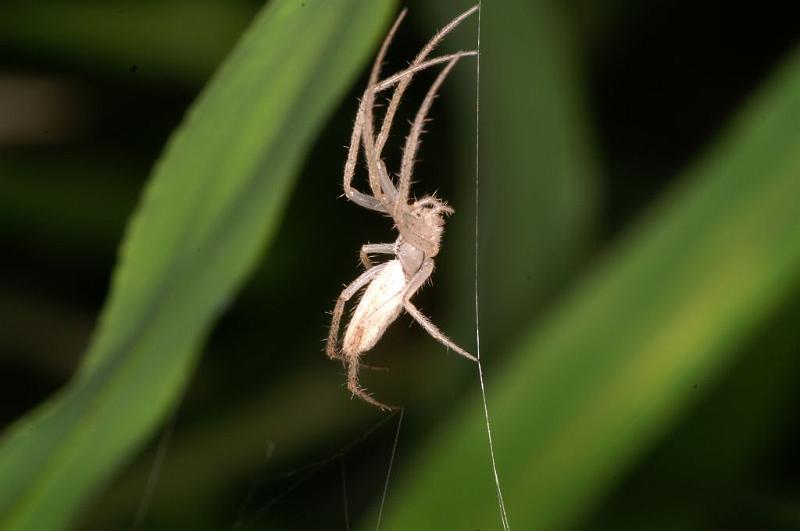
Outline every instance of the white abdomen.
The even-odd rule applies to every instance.
[[[406,284],[406,280],[401,263],[397,260],[393,260],[386,263],[385,267],[367,287],[359,302],[347,327],[342,346],[343,352],[350,356],[356,356],[370,349],[375,345],[389,325],[400,315],[403,305],[403,294]]]

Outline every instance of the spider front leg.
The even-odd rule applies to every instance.
[[[360,259],[362,263],[367,270],[373,267],[373,265],[369,257],[369,253],[376,254],[395,254],[395,243],[380,243],[378,244],[366,244],[361,247],[360,254]]]
[[[364,286],[370,282],[385,268],[386,264],[380,264],[369,269],[363,273],[355,280],[347,286],[344,289],[340,294],[335,305],[333,315],[326,346],[326,353],[329,358],[342,360],[346,359],[339,350],[338,345],[338,336],[341,318],[343,314],[345,304]]]
[[[386,205],[392,203],[396,200],[396,190],[388,174],[382,161],[378,161],[379,179],[375,179],[370,172],[369,185],[378,193],[377,197],[363,193],[352,186],[358,154],[358,150],[363,132],[365,113],[362,100],[358,110],[344,171],[343,180],[344,195],[349,200],[364,208],[382,213],[388,212]],[[378,182],[382,183],[383,189],[378,186]]]
[[[432,260],[426,260],[420,269],[408,283],[404,296],[404,307],[413,318],[435,339],[441,343],[446,347],[473,361],[478,361],[476,357],[472,355],[456,344],[443,333],[410,301],[411,297],[418,291],[431,275],[434,268],[434,264]]]

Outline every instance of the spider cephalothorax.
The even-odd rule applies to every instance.
[[[429,278],[434,269],[434,257],[439,253],[446,217],[454,210],[433,195],[409,202],[412,169],[427,115],[440,86],[459,59],[476,54],[473,50],[427,59],[436,45],[465,18],[477,11],[477,5],[454,19],[430,40],[407,69],[380,82],[380,66],[394,34],[405,13],[401,12],[383,43],[371,71],[367,87],[360,102],[344,172],[344,192],[348,199],[361,206],[391,216],[399,235],[394,243],[364,245],[361,249],[361,260],[366,270],[340,294],[335,306],[326,351],[331,358],[343,360],[347,367],[348,374],[347,385],[353,394],[381,408],[389,408],[375,399],[357,384],[360,356],[374,346],[387,328],[405,309],[429,334],[447,347],[472,360],[476,359],[448,338],[411,302],[411,298]],[[446,64],[428,91],[417,113],[406,141],[397,182],[393,180],[386,168],[381,156],[395,114],[403,94],[415,73],[439,64]],[[351,187],[360,145],[363,149],[372,196]],[[375,93],[395,87],[377,136],[374,131],[373,112]],[[345,303],[367,286],[347,326],[341,347],[338,343],[339,326]],[[395,258],[379,264],[372,264],[369,254],[395,255]]]
[[[439,253],[440,245],[444,229],[445,221],[444,217],[455,212],[443,202],[432,196],[427,196],[409,205],[403,213],[403,229],[398,228],[404,240],[423,251],[426,257],[433,258]]]

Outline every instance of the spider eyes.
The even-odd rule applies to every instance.
[[[417,218],[421,218],[428,215],[430,213],[434,213],[437,209],[435,205],[428,203],[418,205],[420,208],[413,211],[413,215]]]
[[[426,209],[430,211],[436,210],[439,207],[439,203],[426,199],[422,199],[424,200],[417,201],[414,206],[422,209]],[[420,211],[416,209],[415,213],[419,213]]]

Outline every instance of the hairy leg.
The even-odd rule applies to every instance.
[[[389,203],[384,196],[384,192],[381,188],[379,181],[383,181],[377,159],[371,155],[375,150],[369,146],[374,145],[372,119],[373,121],[372,109],[374,102],[375,91],[374,87],[378,82],[381,64],[385,56],[386,51],[399,25],[407,13],[405,9],[399,14],[382,45],[371,71],[368,85],[360,101],[353,130],[351,136],[347,159],[345,165],[343,179],[343,186],[346,197],[362,207],[381,212],[388,212]],[[373,195],[370,196],[352,188],[352,182],[358,157],[359,145],[363,139],[368,168],[369,182]],[[393,184],[390,190],[395,190]],[[387,173],[384,167],[383,173]]]
[[[386,53],[399,25],[406,13],[405,8],[397,18],[383,42],[371,69],[367,86],[361,100],[360,112],[362,113],[361,128],[361,138],[367,163],[369,184],[375,198],[379,200],[387,211],[394,201],[390,201],[389,195],[395,195],[393,183],[390,189],[384,190],[381,184],[391,183],[388,175],[375,148],[373,109],[375,97],[375,87],[379,84],[380,69],[385,57]]]
[[[375,88],[376,93],[386,90],[398,84],[404,79],[412,76],[417,73],[442,63],[448,62],[455,58],[459,58],[473,56],[477,56],[478,52],[474,50],[467,50],[444,55],[433,58],[416,65],[413,65],[382,80]]]
[[[376,197],[364,193],[357,190],[352,186],[358,155],[364,121],[364,101],[362,98],[357,113],[354,128],[352,133],[343,175],[343,183],[344,195],[351,201],[364,208],[384,213],[389,212],[382,201]],[[392,184],[390,189],[394,191],[394,185]],[[385,167],[382,173],[386,173]],[[385,179],[388,180],[388,174]],[[381,181],[384,180],[382,176]]]
[[[409,134],[406,139],[402,157],[397,199],[394,206],[392,217],[396,220],[400,218],[407,204],[411,181],[411,176],[424,124],[427,118],[427,114],[440,87],[457,62],[459,58],[455,57],[448,62],[446,67],[441,71],[429,89],[416,115]]]
[[[435,339],[446,347],[471,360],[477,362],[477,358],[466,351],[456,344],[437,328],[419,309],[415,307],[411,301],[406,301],[404,307],[415,320]]]
[[[458,16],[435,35],[417,56],[411,66],[379,83],[380,65],[397,28],[406,14],[405,9],[401,12],[383,43],[373,67],[367,89],[360,102],[351,136],[343,177],[344,193],[348,199],[365,208],[380,212],[387,212],[396,201],[397,191],[386,170],[380,157],[401,98],[415,73],[440,63],[466,56],[477,55],[476,51],[460,52],[425,61],[439,41],[462,21],[477,10],[477,5]],[[374,94],[397,84],[382,123],[377,140],[371,138],[374,133],[372,109],[374,103]],[[369,182],[373,195],[365,194],[353,188],[352,184],[358,157],[359,144],[366,133],[363,139],[368,168]]]
[[[373,265],[369,258],[369,254],[395,254],[395,243],[379,243],[377,244],[366,244],[361,247],[360,254],[360,259],[366,270],[373,267]]]
[[[338,298],[335,306],[326,346],[326,354],[332,359],[345,359],[338,348],[338,336],[341,318],[343,314],[345,303],[351,299],[361,288],[373,280],[384,268],[386,264],[380,264],[367,270],[351,283],[343,289]]]
[[[358,156],[358,149],[361,142],[361,137],[364,120],[363,99],[358,109],[345,165],[343,182],[344,194],[347,198],[361,207],[383,213],[388,212],[382,202],[375,197],[356,190],[352,185]],[[380,92],[396,85],[407,77],[413,76],[415,73],[451,60],[456,57],[477,56],[477,51],[464,51],[435,58],[397,73],[382,81],[374,88],[374,92]],[[382,160],[378,159],[380,185],[388,203],[393,204],[396,199],[397,191],[388,173]]]
[[[478,10],[478,6],[474,6],[455,18],[433,36],[430,40],[417,55],[411,65],[411,75],[405,76],[400,80],[387,108],[381,128],[376,141],[376,156],[380,157],[402,97],[412,79],[415,67],[419,67],[431,53],[441,40],[464,20]]]
[[[346,360],[348,373],[347,382],[347,386],[353,395],[377,407],[382,410],[398,409],[396,407],[385,404],[377,400],[358,384],[358,375],[359,363],[357,358]]]
[[[422,286],[428,279],[433,271],[433,262],[428,259],[423,265],[407,286],[404,296],[404,307],[413,318],[435,339],[441,343],[446,347],[473,361],[478,361],[475,357],[456,344],[443,333],[411,302],[411,298]]]

